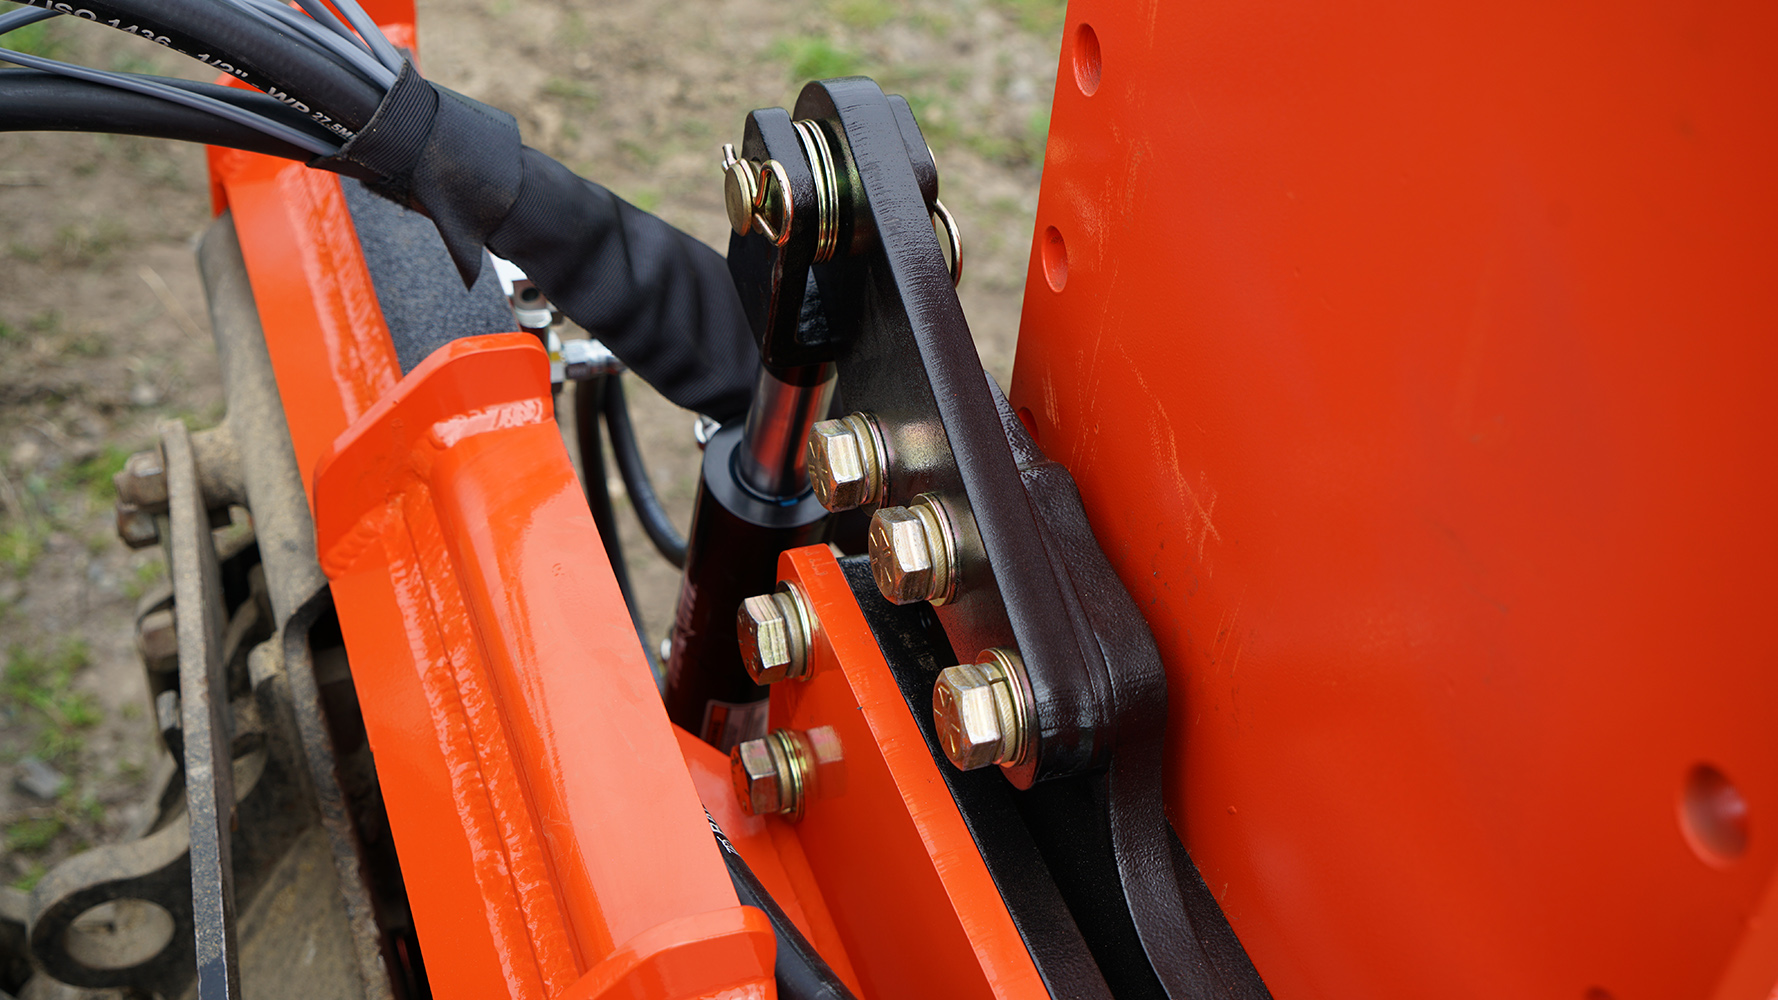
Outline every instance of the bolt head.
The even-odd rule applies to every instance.
[[[797,672],[798,667],[793,630],[799,624],[790,620],[788,611],[774,595],[762,595],[744,599],[737,612],[737,631],[744,664],[755,682],[759,684],[770,684],[783,680]]]
[[[836,419],[818,422],[812,427],[808,443],[808,472],[815,495],[825,508],[831,511],[849,510],[867,503],[874,492],[872,469],[865,450],[870,445],[860,439],[858,431],[848,421]]]
[[[166,475],[162,458],[158,447],[135,453],[129,456],[122,470],[114,475],[113,484],[120,502],[143,508],[163,508],[168,502]]]
[[[150,613],[143,617],[138,626],[137,644],[139,653],[151,671],[164,669],[169,663],[176,667],[178,644],[175,615],[171,609],[162,609]]]
[[[936,576],[932,544],[923,521],[910,509],[898,506],[879,509],[872,517],[868,534],[868,548],[873,577],[884,597],[895,604],[907,604],[929,599],[933,594]]]
[[[948,758],[959,769],[970,770],[994,764],[1002,757],[1006,741],[994,678],[979,664],[961,664],[941,671],[934,692],[934,719],[940,741]]]
[[[735,792],[744,812],[750,815],[760,816],[778,814],[782,808],[781,781],[778,765],[765,738],[741,742],[731,752],[731,777]]]

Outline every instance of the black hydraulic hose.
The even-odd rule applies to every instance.
[[[632,506],[645,533],[659,553],[676,568],[683,569],[686,561],[687,540],[679,533],[654,490],[638,448],[620,376],[607,376],[609,383],[605,391],[603,410],[615,460]]]
[[[742,904],[755,907],[765,912],[773,927],[776,941],[775,977],[779,996],[785,1000],[855,1000],[855,996],[808,941],[754,873],[706,811],[706,815],[730,874],[738,899]]]
[[[216,145],[302,161],[314,158],[312,152],[201,110],[100,84],[29,69],[0,69],[0,131],[72,131],[126,134]],[[167,79],[160,82],[214,98],[310,132],[324,135],[305,117],[264,94],[205,83]]]
[[[576,384],[574,391],[574,415],[584,491],[614,574],[645,655],[653,661],[630,578],[618,531],[614,507],[607,483],[599,422],[602,402],[610,384],[615,382],[616,376],[602,375]]]
[[[56,10],[148,38],[243,80],[292,106],[340,137],[348,137],[365,126],[383,99],[383,93],[322,52],[294,40],[271,25],[215,0],[83,0],[76,6],[61,0],[20,0],[31,6]]]

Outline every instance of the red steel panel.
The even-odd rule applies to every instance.
[[[1100,540],[1153,626],[1170,675],[1169,812],[1274,994],[1290,998],[1546,997],[1581,1000],[1764,997],[1778,977],[1778,637],[1765,617],[1778,599],[1778,469],[1770,440],[1778,424],[1778,6],[1751,3],[1401,4],[1077,0],[1070,4],[1012,393],[1048,452],[1072,468]]]

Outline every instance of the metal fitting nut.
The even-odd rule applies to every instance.
[[[954,596],[957,584],[955,535],[942,505],[932,495],[921,495],[911,506],[882,508],[873,514],[868,534],[868,550],[873,577],[885,599],[899,605],[927,601],[940,605]]]
[[[160,609],[147,614],[138,622],[137,646],[140,656],[150,673],[172,672],[177,670],[178,643],[175,614],[171,609]]]
[[[1035,710],[1021,658],[1011,650],[996,648],[985,651],[975,664],[960,664],[941,671],[934,690],[933,703],[934,720],[939,738],[948,759],[961,770],[972,770],[995,764],[1012,766],[1023,762],[1031,748]]]
[[[806,676],[813,635],[814,619],[800,591],[786,581],[777,593],[746,598],[737,611],[737,632],[744,665],[755,683],[764,685]]]
[[[844,788],[844,770],[837,735],[830,727],[819,727],[806,733],[785,729],[774,730],[764,738],[742,742],[731,751],[731,779],[743,811],[751,815],[781,815],[792,820],[800,819],[806,802],[816,792],[818,775],[823,794],[836,794]]]
[[[881,435],[872,417],[862,413],[854,413],[839,419],[819,421],[811,428],[807,449],[807,467],[812,488],[818,501],[829,511],[849,510],[882,500],[887,466]]]
[[[116,506],[116,530],[121,541],[130,549],[141,549],[159,542],[159,531],[155,516],[148,511],[131,504],[120,502]]]
[[[152,510],[165,508],[168,502],[168,491],[164,460],[158,446],[129,455],[123,469],[114,475],[113,483],[119,503]]]
[[[736,795],[744,812],[757,816],[777,814],[781,811],[783,800],[783,780],[778,759],[774,754],[768,737],[740,742],[731,751],[731,778]]]

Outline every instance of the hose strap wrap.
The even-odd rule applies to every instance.
[[[482,265],[484,244],[510,213],[522,186],[521,138],[514,116],[425,80],[408,60],[370,121],[334,156],[314,161],[311,166],[357,176],[372,175],[372,189],[398,203],[423,211],[432,219],[466,287],[473,285]]]

